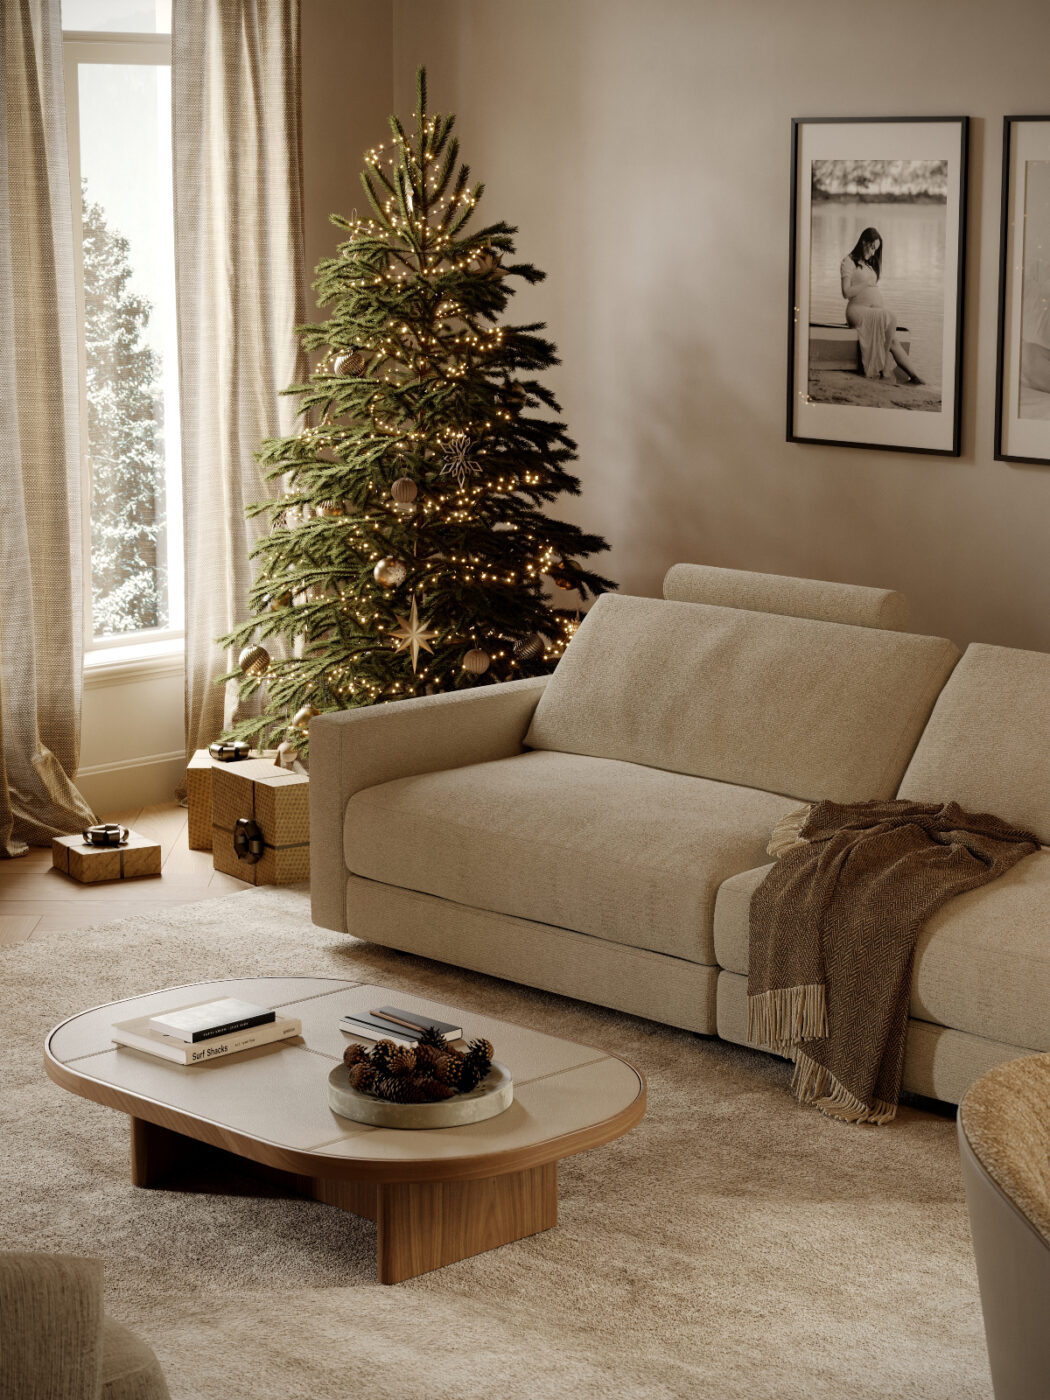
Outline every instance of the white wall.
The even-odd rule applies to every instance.
[[[184,664],[181,655],[145,666],[131,666],[118,671],[86,672],[82,711],[81,762],[76,783],[97,815],[170,800],[185,771]]]
[[[549,272],[547,282],[516,297],[515,318],[546,320],[564,363],[552,380],[579,448],[583,496],[562,508],[564,515],[606,535],[614,548],[598,565],[633,593],[655,593],[667,564],[679,559],[901,588],[911,597],[915,631],[1050,650],[1050,468],[997,464],[992,457],[1002,115],[1049,111],[1050,5],[1040,0],[889,0],[864,9],[825,0],[441,0],[396,0],[394,46],[396,106],[410,113],[416,63],[427,63],[433,107],[457,112],[464,156],[487,190],[480,214],[520,226],[519,253]],[[967,115],[973,117],[962,458],[956,459],[786,443],[785,439],[790,123],[792,116]]]

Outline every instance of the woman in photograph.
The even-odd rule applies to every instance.
[[[1044,393],[1050,393],[1050,261],[1034,257],[1027,261],[1024,271],[1022,313],[1022,340],[1020,370],[1022,386]]]
[[[924,380],[918,375],[896,337],[896,313],[886,308],[878,284],[881,272],[882,252],[882,239],[877,229],[869,227],[862,232],[854,248],[843,260],[840,267],[842,296],[846,298],[846,320],[848,325],[857,331],[863,372],[867,378],[896,378],[894,363],[902,369],[912,384],[924,384]]]

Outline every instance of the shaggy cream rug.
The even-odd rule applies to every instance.
[[[152,1342],[177,1400],[344,1400],[607,1400],[888,1400],[987,1400],[991,1391],[952,1120],[910,1107],[886,1128],[855,1128],[828,1120],[790,1098],[786,1065],[761,1054],[348,939],[312,926],[304,892],[267,889],[0,949],[3,972],[3,1148],[0,1177],[3,1247],[93,1254],[105,1260],[108,1310]],[[649,1077],[649,1110],[641,1126],[617,1142],[561,1163],[560,1222],[555,1229],[394,1287],[375,1283],[373,1225],[336,1209],[274,1194],[232,1177],[192,1189],[137,1191],[129,1182],[127,1119],[51,1085],[43,1073],[41,1045],[48,1028],[74,1011],[153,988],[218,977],[284,973],[374,980],[624,1053]]]

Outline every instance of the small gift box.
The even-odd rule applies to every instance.
[[[113,823],[90,828],[82,834],[54,838],[52,842],[53,867],[83,884],[161,875],[161,846],[158,842]]]
[[[279,768],[269,758],[260,758],[225,766],[217,766],[211,773],[213,862],[216,869],[254,884],[288,884],[309,877],[309,777]]]

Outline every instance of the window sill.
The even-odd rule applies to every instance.
[[[96,649],[86,652],[84,658],[84,687],[89,688],[131,683],[166,675],[182,674],[185,668],[184,639],[179,637],[139,644]]]

